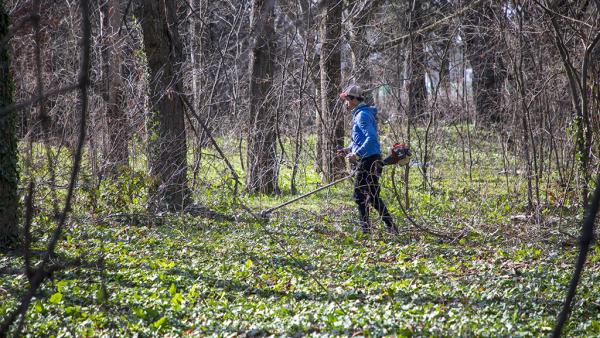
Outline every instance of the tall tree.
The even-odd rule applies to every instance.
[[[467,16],[464,27],[467,50],[467,56],[473,72],[472,86],[477,116],[485,121],[495,123],[501,122],[503,115],[500,111],[502,99],[502,88],[506,75],[506,68],[502,55],[499,51],[501,38],[494,34],[497,30],[495,25],[496,3],[492,1],[484,1],[476,6]]]
[[[128,139],[127,117],[124,113],[123,106],[123,85],[121,73],[122,57],[122,51],[119,34],[120,22],[122,16],[120,12],[120,0],[107,0],[102,3],[101,7],[103,18],[103,62],[103,83],[104,87],[103,96],[106,106],[106,119],[108,135],[106,144],[104,146],[104,157],[107,164],[107,172],[114,174],[118,168],[128,165],[128,149],[127,145]]]
[[[425,109],[427,94],[425,78],[426,70],[426,55],[424,50],[423,35],[418,31],[424,25],[424,2],[417,0],[412,0],[408,9],[409,13],[408,30],[410,35],[409,44],[409,50],[406,68],[408,81],[407,85],[408,99],[408,110],[409,118],[408,125],[414,122],[413,119],[421,117]]]
[[[144,44],[150,75],[150,97],[151,112],[148,119],[149,141],[149,173],[157,178],[153,187],[154,199],[153,207],[160,209],[179,210],[185,207],[188,199],[186,156],[187,152],[183,102],[179,96],[182,92],[182,77],[178,70],[181,64],[182,48],[180,37],[177,28],[177,8],[175,0],[156,0],[144,2],[141,8],[141,24],[143,32]]]
[[[273,193],[278,191],[277,180],[276,137],[275,128],[276,118],[271,91],[273,83],[274,67],[274,59],[276,51],[274,20],[274,0],[253,0],[251,19],[251,36],[253,36],[250,58],[249,72],[250,76],[249,87],[249,111],[250,117],[247,156],[247,186],[250,192]]]
[[[4,6],[4,2],[0,2],[0,251],[14,247],[18,239],[17,213],[18,203],[17,187],[18,183],[17,154],[17,143],[16,130],[17,114],[15,110],[2,111],[8,106],[12,105],[14,88],[10,68],[11,59],[9,49],[10,43],[9,34],[10,18]]]
[[[322,4],[320,27],[321,48],[320,52],[321,102],[321,115],[317,117],[321,126],[319,130],[321,134],[320,154],[318,154],[324,180],[328,182],[343,175],[345,164],[343,159],[335,155],[335,148],[343,146],[344,130],[344,118],[343,113],[338,104],[338,95],[341,90],[341,52],[340,45],[342,20],[342,1],[332,0],[324,0]]]
[[[369,26],[368,25],[371,20],[378,12],[379,6],[384,2],[381,0],[370,0],[366,1],[356,0],[351,0],[349,3],[349,17],[346,21],[348,26],[348,40],[350,47],[352,65],[352,69],[350,78],[360,85],[367,86],[372,85],[372,79],[371,68],[368,59],[372,52],[367,36]]]
[[[403,81],[406,88],[408,103],[406,126],[406,142],[411,144],[411,130],[419,119],[423,118],[426,106],[427,98],[427,93],[425,77],[427,71],[426,64],[426,56],[424,46],[423,35],[420,31],[424,24],[424,2],[419,0],[411,0],[407,8],[408,12],[406,26],[408,32],[409,38],[407,42],[407,56],[404,67],[405,77],[408,81]],[[408,182],[410,167],[406,167],[405,172],[405,181]],[[426,167],[424,166],[422,172],[424,178],[423,183],[425,186],[426,178]],[[409,205],[408,190],[405,190],[407,208]]]

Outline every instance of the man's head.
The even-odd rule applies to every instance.
[[[345,101],[345,105],[346,109],[351,110],[357,106],[360,102],[364,101],[364,92],[359,86],[355,85],[349,85],[341,94],[340,92],[340,97]]]

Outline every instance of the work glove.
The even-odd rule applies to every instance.
[[[338,147],[336,149],[336,154],[339,156],[347,156],[350,152],[350,148]]]
[[[350,153],[346,155],[346,159],[352,164],[356,164],[360,159],[360,158],[357,154],[353,153]]]

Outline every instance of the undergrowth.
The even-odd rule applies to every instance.
[[[543,201],[533,210],[526,209],[524,178],[507,172],[495,143],[482,138],[473,151],[473,166],[465,162],[464,153],[456,136],[449,131],[428,163],[414,163],[409,172],[409,215],[420,228],[408,220],[399,203],[404,204],[404,168],[386,167],[382,181],[384,197],[402,232],[394,237],[384,232],[380,221],[374,220],[376,231],[368,237],[359,233],[350,180],[277,211],[269,220],[258,220],[244,210],[245,206],[256,213],[294,197],[289,194],[290,164],[281,164],[281,196],[249,196],[243,192],[233,201],[233,177],[216,157],[203,167],[192,191],[197,208],[184,214],[150,214],[146,212],[147,190],[151,178],[140,164],[135,162],[116,179],[99,182],[86,170],[81,176],[68,228],[64,233],[52,262],[68,262],[79,257],[83,263],[58,271],[40,288],[27,314],[23,333],[28,336],[205,336],[327,335],[332,336],[548,336],[560,309],[577,251],[572,235],[578,232],[576,197],[557,190],[550,182],[542,188]],[[600,336],[600,293],[594,286],[600,279],[600,255],[594,246],[583,276],[566,336]],[[42,165],[30,169],[23,182],[33,176],[37,189],[33,232],[34,260],[42,255],[55,222],[52,212],[54,200],[60,201],[65,191],[58,189],[55,195],[47,184],[48,174]],[[29,284],[21,272],[22,258],[16,254],[0,256],[0,319],[14,308]],[[301,194],[319,186],[320,180],[305,157],[298,179]],[[67,153],[58,160],[56,187],[67,183],[69,163]],[[422,228],[450,234],[450,238],[433,237]],[[516,173],[520,162],[512,156],[508,164]],[[428,182],[423,185],[422,166],[428,166]],[[232,161],[243,178],[241,165],[232,154]],[[400,196],[395,196],[392,182],[399,190]]]

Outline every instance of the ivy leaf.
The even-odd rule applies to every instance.
[[[146,315],[145,311],[142,308],[136,307],[134,309],[133,307],[133,312],[134,312],[136,316],[142,319],[146,319]]]
[[[62,300],[62,294],[59,292],[57,292],[50,297],[49,301],[53,304],[57,304],[61,302]]]
[[[98,290],[97,288],[95,295],[98,302],[101,303],[106,299],[106,295],[103,289],[104,288],[99,288]]]
[[[60,292],[66,291],[65,290],[66,285],[67,287],[67,282],[63,280],[64,281],[60,281],[56,283],[57,289]]]
[[[38,303],[37,301],[34,307],[35,312],[39,313],[43,313],[44,312],[44,308],[42,303],[38,301]]]
[[[160,328],[164,326],[167,321],[167,318],[163,316],[164,317],[162,317],[153,323],[153,326],[156,328]]]
[[[181,309],[181,305],[183,300],[181,293],[177,293],[172,297],[171,301],[172,307],[173,305],[174,310],[178,311]]]

